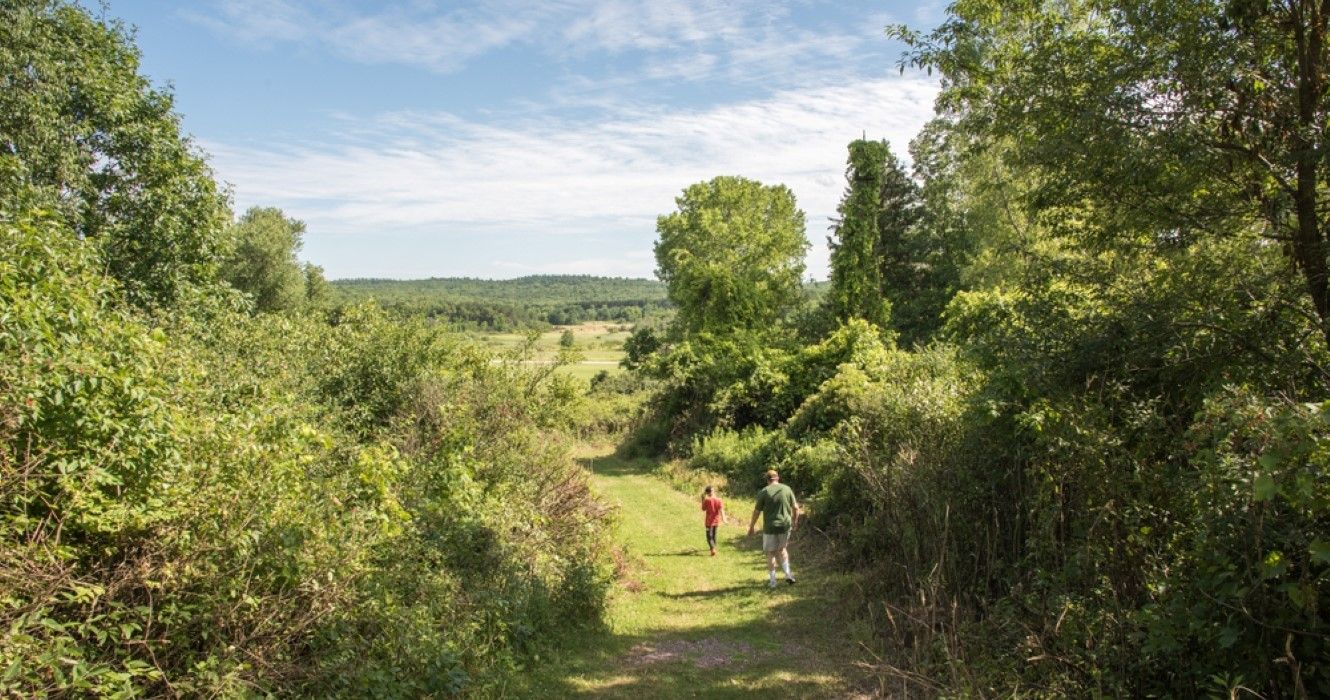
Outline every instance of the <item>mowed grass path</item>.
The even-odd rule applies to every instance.
[[[720,530],[717,557],[708,556],[698,498],[680,493],[651,472],[651,462],[621,460],[608,448],[588,449],[584,459],[592,471],[596,492],[618,509],[615,539],[622,552],[624,576],[616,583],[608,615],[608,630],[572,640],[551,660],[539,666],[513,694],[520,697],[693,698],[748,698],[859,697],[853,686],[855,649],[847,634],[834,623],[834,594],[839,582],[794,554],[795,585],[769,589],[758,537],[745,537],[753,503],[747,495],[725,499],[730,519]],[[795,537],[816,538],[812,531],[799,531]]]

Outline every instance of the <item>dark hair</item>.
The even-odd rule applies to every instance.
[[[704,494],[710,494],[714,491],[713,490],[711,486],[706,486],[704,490]]]

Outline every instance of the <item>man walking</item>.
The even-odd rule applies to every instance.
[[[790,534],[796,523],[800,510],[792,488],[779,482],[779,474],[774,470],[767,470],[766,475],[768,485],[758,492],[748,534],[753,536],[759,513],[763,518],[763,550],[768,559],[769,575],[769,587],[776,587],[776,568],[779,561],[788,584],[795,584],[795,579],[791,572],[787,547]]]

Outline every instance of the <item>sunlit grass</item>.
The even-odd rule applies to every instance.
[[[557,658],[535,669],[520,697],[674,697],[823,697],[844,695],[853,684],[854,643],[833,623],[841,577],[813,568],[802,569],[798,552],[793,562],[800,584],[768,590],[765,565],[756,539],[745,536],[751,505],[748,495],[723,494],[731,518],[721,530],[718,556],[707,556],[698,495],[679,493],[653,473],[654,463],[646,460],[627,461],[614,457],[607,448],[580,455],[593,470],[596,491],[619,508],[614,534],[625,575],[616,583],[604,633],[579,636],[561,643]]]
[[[573,348],[582,357],[578,362],[559,368],[561,373],[588,381],[604,370],[613,375],[623,370],[618,366],[624,355],[622,344],[629,334],[624,325],[599,322],[558,328],[539,334],[529,361],[540,363],[555,362],[561,348],[560,341],[565,330],[572,330],[574,338]],[[530,337],[525,333],[492,333],[472,336],[483,346],[500,353],[511,351],[524,345]]]

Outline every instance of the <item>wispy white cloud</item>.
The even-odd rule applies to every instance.
[[[289,0],[227,0],[214,6],[186,7],[179,11],[185,18],[219,33],[256,43],[275,41],[297,42],[306,40],[310,35],[312,28],[321,24],[317,17],[297,3]]]
[[[913,18],[914,22],[921,24],[932,24],[940,21],[945,14],[949,0],[925,0],[916,7]]]
[[[534,13],[503,15],[479,12],[457,12],[435,17],[420,17],[404,12],[389,12],[384,14],[351,18],[327,29],[321,38],[345,56],[359,62],[405,65],[420,65],[439,72],[451,72],[462,68],[469,59],[526,38],[539,25],[540,17]]]
[[[570,47],[585,45],[612,51],[631,49],[659,50],[687,44],[694,45],[732,40],[742,36],[747,25],[745,3],[689,0],[610,0],[583,8],[570,22],[562,35]]]
[[[618,57],[631,53],[635,58],[617,71],[619,78],[697,81],[719,76],[731,80],[778,81],[796,67],[807,70],[809,61],[846,61],[879,26],[866,24],[864,35],[799,26],[782,7],[762,0],[560,0],[534,3],[515,0],[496,0],[474,4],[452,3],[444,10],[421,2],[387,2],[368,9],[311,0],[210,0],[207,4],[181,11],[187,18],[238,41],[260,45],[283,42],[322,47],[346,59],[362,63],[412,66],[440,73],[454,73],[485,53],[511,46],[529,47],[556,61],[573,61],[597,54]]]
[[[472,7],[460,6],[442,12],[416,3],[385,4],[368,13],[339,3],[312,3],[307,0],[215,0],[205,5],[182,10],[182,14],[188,19],[246,44],[285,42],[325,47],[348,59],[362,63],[408,65],[443,73],[459,70],[470,59],[506,45],[530,40],[541,26],[558,14],[559,5],[552,3],[491,2]]]
[[[366,122],[347,121],[345,131],[302,142],[245,147],[206,143],[220,176],[234,184],[239,205],[270,204],[308,222],[312,233],[373,235],[377,231],[406,229],[452,236],[485,236],[518,230],[545,236],[596,234],[650,239],[655,217],[673,209],[673,199],[686,185],[725,173],[791,186],[808,216],[808,235],[817,247],[809,271],[825,273],[825,251],[820,244],[843,189],[845,143],[865,133],[871,138],[888,138],[898,155],[930,115],[937,84],[924,76],[911,74],[839,86],[778,92],[767,98],[684,112],[627,107],[592,123],[543,117],[481,123],[446,114],[390,113]],[[649,260],[631,262],[636,274],[649,275]]]

